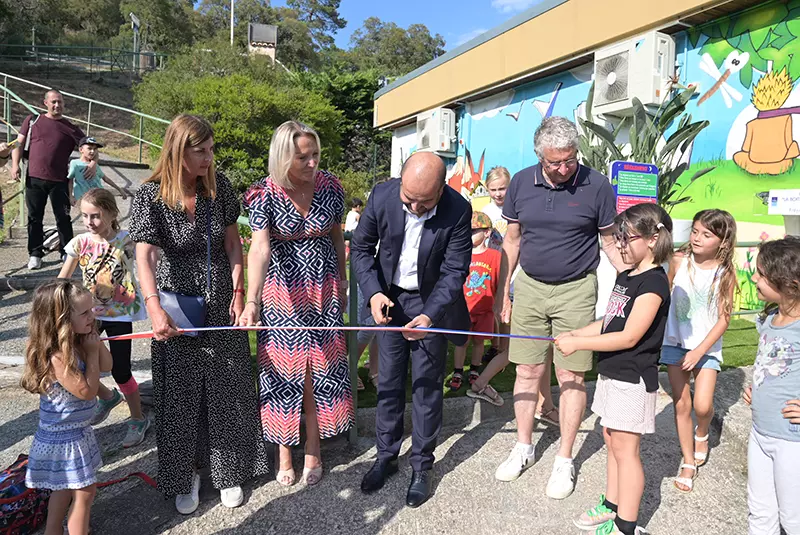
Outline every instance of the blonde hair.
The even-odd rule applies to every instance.
[[[489,170],[486,176],[485,183],[487,189],[493,181],[503,179],[507,182],[510,182],[511,178],[510,174],[507,168],[500,166],[496,166]]]
[[[113,195],[108,191],[102,188],[92,188],[81,197],[81,202],[85,201],[101,210],[106,215],[111,216],[112,220],[111,225],[112,229],[118,233],[120,229],[120,225],[118,221],[119,214],[119,210]]]
[[[268,163],[269,174],[273,182],[284,189],[294,189],[294,186],[289,178],[288,173],[296,153],[295,141],[300,136],[310,136],[314,138],[318,150],[321,150],[319,137],[315,130],[305,124],[295,121],[286,121],[275,130],[270,145]]]
[[[25,357],[26,365],[20,383],[21,387],[32,393],[46,393],[52,384],[55,376],[51,360],[54,354],[60,353],[68,373],[80,373],[78,366],[78,358],[83,358],[82,343],[84,335],[79,335],[74,332],[72,326],[72,316],[77,299],[90,294],[80,283],[71,280],[61,279],[46,283],[37,289],[34,298],[29,323],[29,337]]]
[[[753,88],[752,99],[753,106],[760,111],[768,111],[780,108],[790,96],[793,86],[792,80],[785,68],[778,72],[772,71],[761,77]]]
[[[163,148],[153,173],[145,182],[160,182],[159,197],[167,206],[174,210],[185,210],[182,204],[183,194],[182,176],[184,171],[183,164],[186,148],[198,146],[214,136],[213,130],[209,123],[201,117],[185,114],[181,114],[176,117],[167,128],[164,140]],[[202,177],[203,195],[213,199],[216,195],[216,179],[214,162],[212,161],[205,176]]]

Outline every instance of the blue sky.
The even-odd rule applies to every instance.
[[[351,33],[359,28],[367,17],[376,16],[386,22],[393,22],[405,28],[414,23],[424,23],[431,32],[441,34],[446,41],[446,49],[451,49],[495,26],[539,2],[541,0],[460,0],[456,2],[431,0],[341,0],[340,13],[349,22],[345,29],[337,33],[336,44],[342,48],[348,48]],[[272,6],[286,5],[284,0],[273,0]]]

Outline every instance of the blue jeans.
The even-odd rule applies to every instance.
[[[679,366],[681,360],[689,350],[687,349],[674,346],[665,345],[662,346],[660,364],[665,365],[670,365]],[[697,363],[694,369],[713,369],[717,371],[721,371],[721,363],[716,357],[709,355],[704,355]]]

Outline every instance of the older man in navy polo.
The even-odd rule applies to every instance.
[[[616,214],[614,192],[606,176],[579,164],[577,155],[579,144],[578,133],[574,124],[563,116],[544,119],[534,136],[534,148],[540,163],[517,172],[511,181],[502,213],[509,225],[503,245],[508,261],[501,273],[502,299],[498,299],[502,321],[511,320],[511,333],[528,335],[553,336],[585,326],[594,321],[597,296],[596,270],[600,260],[600,240],[615,269],[624,269],[612,237],[613,220]],[[550,498],[565,499],[574,489],[573,447],[586,406],[584,374],[593,367],[593,352],[576,352],[567,359],[555,349],[554,362],[561,391],[559,416],[561,441],[546,492]],[[514,406],[518,429],[518,441],[508,458],[496,470],[496,479],[503,481],[513,481],[533,463],[532,435],[538,390],[548,352],[548,343],[514,339],[510,345],[510,361],[517,364],[514,394]],[[511,277],[518,264],[522,267],[514,282],[514,309],[512,315],[509,294]]]

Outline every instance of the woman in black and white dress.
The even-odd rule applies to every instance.
[[[179,336],[172,319],[162,307],[157,292],[165,290],[187,295],[204,295],[207,303],[206,326],[229,325],[237,321],[244,307],[244,290],[241,243],[236,222],[240,212],[240,204],[230,182],[213,170],[213,131],[206,121],[196,116],[180,115],[172,122],[166,131],[164,147],[153,175],[140,188],[133,202],[130,235],[136,243],[139,280],[155,336],[152,345],[152,364],[158,452],[159,457],[158,486],[165,495],[176,495],[176,509],[184,515],[197,509],[200,480],[197,469],[210,464],[212,485],[221,490],[221,502],[230,508],[240,505],[243,499],[240,484],[267,471],[268,466],[258,413],[258,404],[247,333],[239,331],[207,331],[196,337]],[[211,225],[210,287],[206,282],[207,262],[207,217],[210,211]]]

